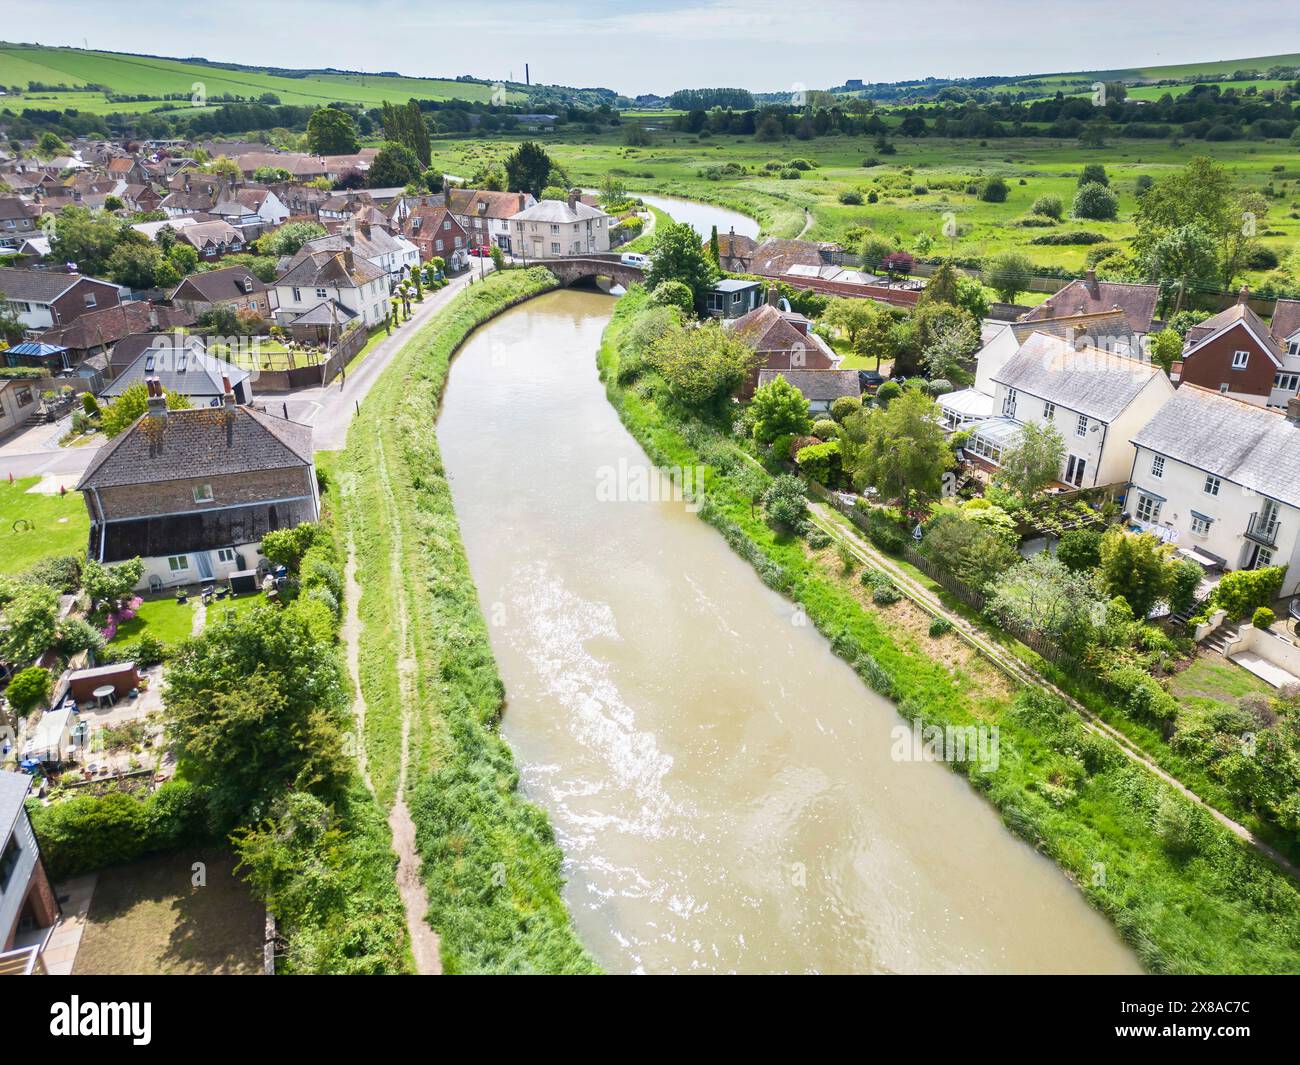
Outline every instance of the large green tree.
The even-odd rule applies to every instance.
[[[508,191],[527,192],[540,199],[543,189],[549,184],[553,165],[551,159],[541,145],[533,141],[524,141],[507,156],[504,163]]]
[[[668,223],[656,227],[654,242],[649,254],[650,265],[646,275],[646,286],[652,290],[666,281],[680,281],[692,291],[697,312],[703,308],[707,292],[711,289],[718,276],[717,270],[709,259],[694,228],[689,223]]]
[[[356,125],[351,115],[339,108],[323,107],[313,112],[308,122],[306,135],[308,152],[320,155],[344,155],[358,152],[359,144]]]
[[[777,376],[772,381],[756,390],[752,398],[753,436],[756,442],[764,446],[771,444],[778,436],[787,435],[797,436],[807,434],[811,427],[808,401],[798,389],[783,377]]]
[[[648,359],[663,378],[673,399],[699,413],[719,413],[723,404],[728,403],[743,382],[756,358],[755,353],[742,341],[730,335],[713,321],[698,328],[677,328],[657,340]]]
[[[1123,597],[1139,620],[1145,619],[1157,602],[1168,594],[1171,576],[1170,563],[1171,549],[1150,534],[1134,535],[1114,528],[1104,536],[1101,545],[1098,581],[1107,598]]]
[[[411,149],[399,142],[385,141],[372,162],[367,175],[367,183],[370,188],[393,188],[404,187],[418,180],[422,172],[421,163]]]
[[[109,213],[91,211],[83,207],[67,207],[58,214],[51,243],[51,257],[55,262],[74,262],[82,273],[101,274],[106,271],[109,261],[120,242],[139,242],[145,239]]]
[[[850,416],[844,423],[845,468],[850,470],[858,487],[873,486],[886,498],[909,503],[912,492],[921,498],[936,498],[941,492],[944,473],[954,465],[954,457],[945,435],[935,402],[921,391],[909,389],[886,406]]]
[[[1051,482],[1059,477],[1066,452],[1066,444],[1060,432],[1053,423],[1026,422],[1022,424],[1018,440],[1003,453],[1000,478],[1023,499],[1029,500]]]

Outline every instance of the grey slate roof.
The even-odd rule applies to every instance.
[[[1133,443],[1288,504],[1300,508],[1300,429],[1281,413],[1190,384],[1183,384],[1142,429],[1131,439]]]
[[[831,402],[843,396],[860,397],[861,393],[860,381],[856,371],[828,370],[771,370],[765,369],[760,371],[758,385],[762,387],[778,377],[783,377],[800,391],[807,400],[819,402]]]
[[[76,486],[79,490],[238,474],[261,470],[294,468],[312,464],[311,427],[241,406],[169,411],[159,427],[147,413],[100,451]]]
[[[0,291],[8,300],[19,300],[40,303],[50,303],[80,281],[83,276],[59,271],[25,270],[4,267],[0,267]]]
[[[22,812],[24,803],[33,779],[26,774],[0,771],[0,849],[6,844]]]
[[[1113,421],[1161,370],[1152,364],[1088,347],[1077,349],[1062,340],[1035,331],[994,378],[995,382],[1106,422]]]
[[[542,200],[535,205],[517,213],[511,218],[511,222],[527,222],[569,224],[586,220],[608,217],[605,212],[578,201],[571,207],[566,201]]]
[[[204,352],[202,338],[188,338],[188,342],[176,346],[170,337],[164,337],[156,344],[136,357],[100,394],[106,397],[117,397],[130,385],[141,384],[150,376],[158,377],[165,389],[201,402],[206,402],[224,394],[223,377],[228,377],[233,388],[250,377],[249,372]]]

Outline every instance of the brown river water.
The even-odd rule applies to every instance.
[[[868,689],[789,603],[773,592],[682,501],[642,502],[647,459],[605,398],[594,357],[614,301],[593,291],[563,290],[518,306],[472,335],[454,362],[437,430],[469,559],[509,697],[502,731],[514,750],[527,795],[548,811],[565,854],[566,895],[581,939],[610,972],[1138,972],[1135,956],[1054,865],[1011,834],[964,780],[939,763],[891,758],[898,718],[892,705]]]

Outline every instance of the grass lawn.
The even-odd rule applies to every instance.
[[[1174,676],[1170,685],[1171,694],[1187,705],[1210,710],[1222,704],[1234,704],[1239,697],[1250,694],[1276,695],[1275,689],[1239,665],[1217,656],[1199,655],[1190,667]]]
[[[185,605],[177,604],[176,598],[172,595],[146,600],[141,606],[136,617],[119,624],[113,644],[120,644],[136,640],[146,632],[168,647],[174,647],[191,635],[196,599],[192,596]]]
[[[261,592],[253,594],[246,594],[234,599],[229,598],[213,602],[207,609],[206,622],[208,626],[223,623],[230,614],[232,620],[239,620],[259,606],[272,605]]]
[[[261,972],[265,909],[234,874],[235,859],[227,852],[189,849],[109,869],[99,874],[73,970],[75,974],[107,975],[130,974],[153,975],[254,975]],[[207,882],[198,888],[192,884],[194,862],[204,862]]]
[[[82,555],[86,549],[88,530],[88,516],[80,494],[69,490],[65,496],[36,494],[26,492],[41,479],[32,477],[17,480],[13,483],[0,482],[0,575],[21,573],[41,558],[50,555]]]
[[[367,358],[378,344],[391,335],[383,325],[378,325],[372,330],[365,344],[347,365],[346,370],[352,370],[360,366],[363,361]]]

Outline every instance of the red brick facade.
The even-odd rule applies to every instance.
[[[1218,336],[1205,340],[1184,355],[1180,383],[1190,383],[1215,391],[1222,391],[1225,384],[1230,394],[1261,397],[1265,401],[1270,395],[1278,367],[1267,348],[1241,323]],[[1247,352],[1245,368],[1233,368],[1237,352]]]

